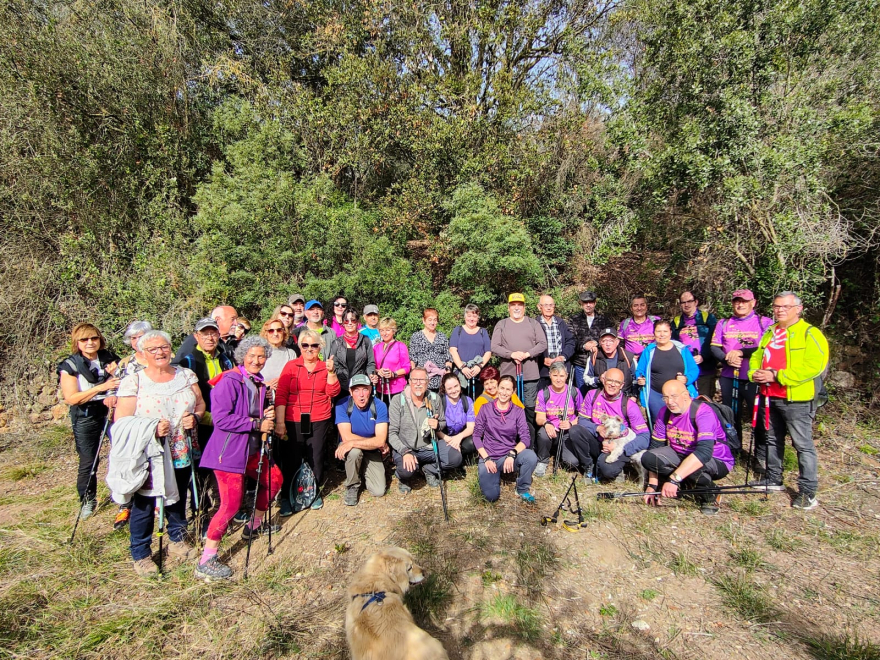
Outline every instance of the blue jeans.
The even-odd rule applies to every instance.
[[[518,454],[514,462],[514,471],[517,475],[516,482],[516,490],[518,494],[524,494],[529,492],[531,486],[533,473],[538,461],[536,454],[531,449],[527,448]],[[500,496],[500,484],[505,456],[500,456],[496,464],[498,468],[494,474],[489,472],[485,465],[485,460],[481,458],[478,465],[478,477],[481,491],[486,499],[491,502],[497,501]]]
[[[586,367],[574,365],[574,384],[577,389],[582,391],[582,389],[584,382],[584,375],[586,371]]]
[[[648,407],[650,418],[649,425],[652,430],[653,426],[657,419],[660,411],[665,404],[662,399],[662,394],[653,390],[647,390],[648,396]]]
[[[133,495],[131,515],[129,523],[130,533],[130,550],[133,561],[137,561],[151,556],[151,542],[154,529],[154,515],[158,498],[137,494]],[[181,498],[178,502],[165,506],[165,513],[167,520],[167,529],[169,538],[175,542],[184,540],[187,526],[186,513],[186,499],[191,471],[191,467],[175,469],[175,477]]]

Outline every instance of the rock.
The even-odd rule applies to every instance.
[[[68,408],[64,403],[59,403],[51,408],[52,419],[57,420],[62,419],[67,416],[68,412]]]
[[[640,631],[645,632],[650,630],[650,625],[642,619],[638,619],[631,623],[632,627]]]
[[[46,408],[52,407],[57,401],[57,399],[54,395],[54,391],[52,394],[47,394],[44,392],[37,396],[36,399],[37,403]]]
[[[39,420],[45,422],[51,421],[53,420],[53,416],[51,412],[47,411],[43,412],[38,415]]]
[[[28,414],[29,421],[33,424],[35,424],[39,423],[40,419],[40,415],[37,413],[33,412]]]
[[[851,389],[855,387],[856,383],[856,378],[852,373],[845,371],[832,371],[829,376],[828,382],[832,386],[843,389]]]

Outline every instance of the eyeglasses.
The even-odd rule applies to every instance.
[[[689,300],[681,300],[680,303],[681,305],[695,303],[696,301],[697,300],[693,298]]]
[[[674,399],[676,399],[680,396],[684,394],[683,392],[679,392],[679,393],[671,395],[661,397],[663,401],[670,401]]]
[[[772,305],[772,309],[777,310],[783,311],[787,311],[792,309],[796,307],[800,307],[800,305]]]
[[[96,336],[91,336],[93,337],[82,338],[77,341],[80,342],[84,343],[92,341],[92,342],[96,342],[100,341],[100,337]]]
[[[411,378],[408,382],[415,384],[419,384],[428,383],[427,379],[419,379]]]
[[[609,380],[607,379],[604,381],[606,385],[618,386],[622,386],[624,384],[622,381],[614,380]]]
[[[345,325],[355,325],[357,324],[357,320],[350,319],[348,320],[343,320],[342,324]]]
[[[267,333],[282,333],[284,332],[283,328],[271,328],[267,330]]]
[[[294,315],[293,313],[283,312],[279,312],[279,316],[288,317],[293,317]]]
[[[340,307],[345,308],[347,307],[347,303],[343,303],[335,302],[333,304],[334,307]]]
[[[320,347],[320,344],[316,343],[314,344],[306,343],[302,343],[301,342],[300,347],[304,349],[316,349]]]
[[[156,355],[166,353],[168,353],[172,350],[170,345],[166,345],[162,346],[147,348],[143,349],[152,355]]]

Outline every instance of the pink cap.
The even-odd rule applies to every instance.
[[[746,301],[751,301],[756,299],[752,291],[747,289],[739,289],[734,291],[732,295],[732,299],[740,298]]]

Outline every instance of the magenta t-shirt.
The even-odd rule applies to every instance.
[[[769,318],[751,312],[747,317],[741,318],[734,317],[719,321],[713,335],[711,345],[721,347],[725,355],[730,351],[757,347],[764,332],[774,322]],[[748,358],[744,359],[740,368],[738,378],[742,380],[748,380]],[[722,377],[735,378],[735,369],[725,363],[721,373]]]
[[[663,423],[668,410],[665,405],[660,410],[654,425],[653,436],[655,440],[668,442],[669,446],[678,454],[686,456],[693,452],[697,442],[714,440],[712,457],[725,464],[731,471],[734,466],[734,459],[730,449],[724,440],[726,436],[724,430],[715,414],[708,405],[701,405],[698,409],[695,417],[699,430],[699,434],[691,423],[689,408],[680,414],[670,414],[668,425]]]
[[[560,393],[555,392],[551,386],[549,389],[549,401],[545,401],[545,389],[539,390],[535,410],[537,412],[542,412],[546,413],[548,422],[558,429],[567,401],[568,403],[567,418],[569,422],[573,422],[577,419],[578,411],[581,407],[582,399],[580,392],[575,389],[575,396],[573,401],[567,390]]]
[[[389,391],[385,391],[381,380],[376,392],[380,394],[398,394],[405,389],[407,382],[407,375],[411,368],[408,350],[405,343],[395,340],[391,345],[386,355],[384,342],[379,342],[373,347],[376,366],[376,370],[384,368],[395,371],[403,369],[406,374],[390,378]]]
[[[649,314],[645,321],[638,323],[631,317],[622,321],[620,325],[618,334],[623,341],[625,349],[637,356],[641,355],[645,348],[647,346],[654,341],[654,324],[661,318]]]
[[[609,416],[615,416],[624,420],[636,434],[647,433],[648,427],[637,403],[619,394],[615,400],[608,400],[602,390],[594,390],[587,393],[579,410],[581,416],[590,420],[598,425],[602,423],[600,416],[601,412]],[[625,401],[627,408],[627,415],[622,414],[622,406]]]

